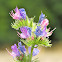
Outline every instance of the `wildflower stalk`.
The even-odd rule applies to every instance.
[[[32,18],[28,18],[26,14],[26,12],[24,8],[18,9],[17,6],[14,10],[15,12],[14,14],[13,9],[10,14],[10,15],[14,20],[15,18],[15,22],[14,22],[11,24],[12,28],[16,29],[17,30],[22,31],[20,32],[21,33],[17,32],[18,34],[17,35],[21,38],[21,42],[18,42],[18,46],[15,44],[11,46],[12,52],[11,53],[6,49],[11,56],[13,56],[13,58],[16,57],[16,62],[33,62],[31,61],[36,62],[38,61],[36,59],[32,60],[32,56],[36,56],[39,52],[40,51],[36,48],[39,47],[41,44],[41,46],[45,46],[48,47],[52,46],[51,41],[49,41],[49,36],[51,36],[53,32],[56,28],[54,28],[51,32],[49,27],[49,29],[47,29],[48,24],[49,26],[49,21],[46,17],[45,14],[41,13],[40,17],[39,18],[39,22],[37,23],[32,22],[34,21],[34,17]],[[27,56],[26,54],[26,49],[24,45],[21,44],[23,43],[28,46],[28,50],[29,52]],[[20,52],[21,50],[21,54]]]

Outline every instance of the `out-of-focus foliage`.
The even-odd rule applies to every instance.
[[[57,40],[62,40],[62,0],[0,0],[0,45],[8,43],[9,44],[16,42],[17,42],[18,38],[17,34],[16,36],[17,32],[13,29],[11,28],[11,24],[9,24],[15,20],[12,20],[12,19],[9,14],[10,11],[17,6],[19,8],[25,8],[26,11],[28,16],[30,17],[37,16],[35,18],[35,22],[38,22],[39,18],[40,13],[41,15],[41,11],[46,15],[47,15],[48,20],[49,18],[50,25],[52,28],[52,30],[55,26],[57,28],[51,38],[51,39],[56,41]]]

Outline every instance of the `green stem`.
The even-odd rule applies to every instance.
[[[32,57],[34,46],[34,44],[31,49],[30,61],[31,62],[32,61]]]

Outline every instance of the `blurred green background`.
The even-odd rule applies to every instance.
[[[41,13],[41,11],[46,15],[49,20],[50,23],[48,27],[52,27],[50,28],[52,29],[56,27],[57,28],[54,32],[52,36],[50,38],[52,41],[52,43],[57,42],[55,43],[62,41],[62,0],[0,0],[0,45],[1,47],[0,48],[4,48],[2,47],[10,45],[8,46],[10,46],[15,43],[17,43],[18,40],[19,42],[19,38],[18,38],[16,30],[12,29],[11,26],[11,22],[13,22],[13,19],[10,17],[9,12],[17,6],[19,8],[25,8],[27,15],[30,17],[36,16],[35,21],[36,22],[38,22],[39,18],[39,16]]]

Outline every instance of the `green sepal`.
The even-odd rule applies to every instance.
[[[15,22],[11,23],[12,28],[16,29],[17,30],[21,27],[27,26],[32,28],[35,29],[36,25],[34,22],[33,22],[35,17],[29,19],[27,15],[26,17],[26,21],[25,19],[23,20],[24,19],[19,20],[15,20]],[[33,28],[33,27],[34,27],[35,28]]]
[[[48,38],[44,38],[44,39],[39,41],[39,45],[37,46],[41,46],[50,47],[52,46],[51,41],[50,39],[50,42]]]
[[[51,43],[50,45],[51,41],[50,42],[48,38],[44,38],[42,41],[39,36],[37,39],[35,36],[34,40],[27,40],[21,39],[21,40],[24,44],[28,46],[32,46],[33,44],[36,45],[40,46],[51,47],[52,45]],[[29,39],[31,39],[30,37]]]

